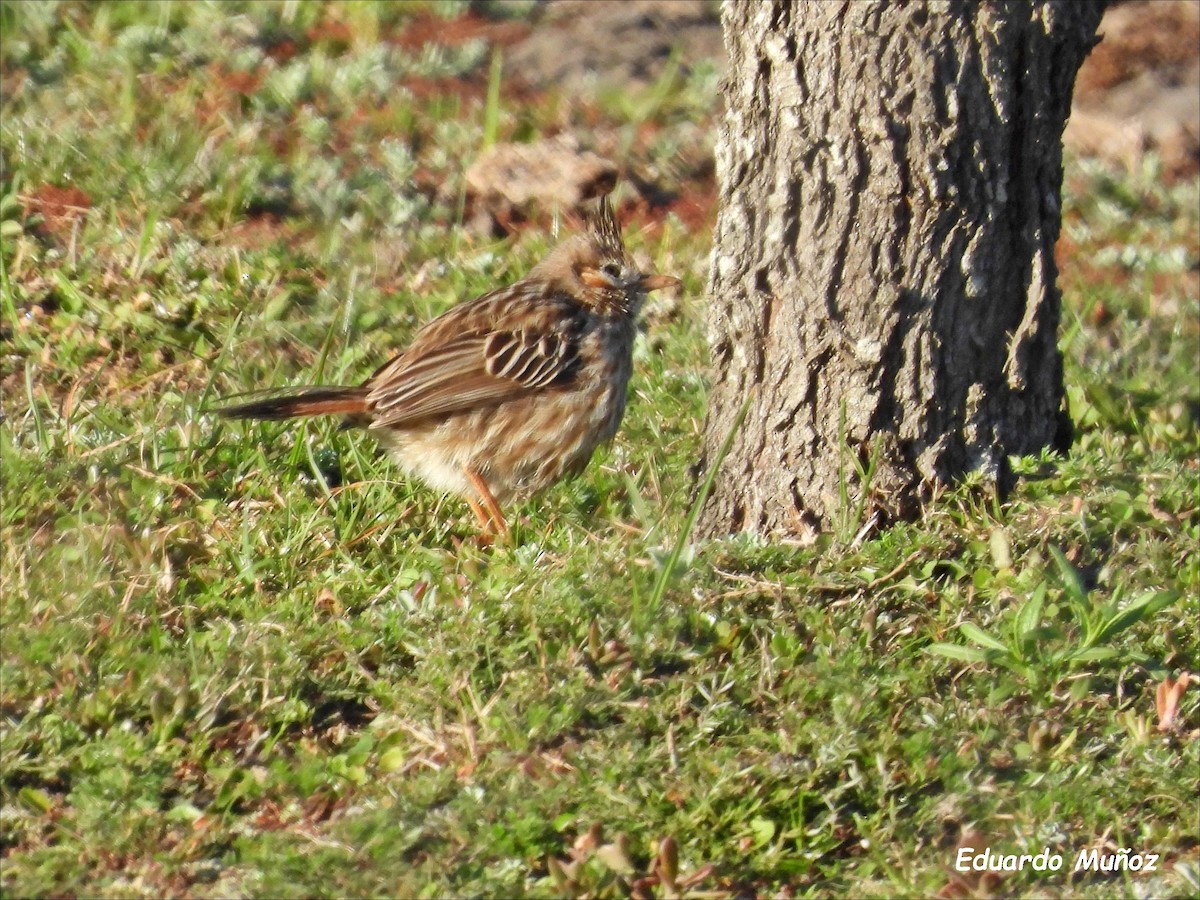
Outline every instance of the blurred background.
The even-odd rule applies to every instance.
[[[506,233],[535,210],[574,204],[622,179],[626,208],[658,218],[673,211],[688,228],[708,222],[713,201],[711,152],[723,59],[718,3],[711,0],[450,0],[441,3],[319,4],[279,3],[236,16],[237,4],[204,4],[192,13],[166,2],[157,16],[169,28],[122,28],[122,17],[141,16],[133,3],[87,14],[149,66],[121,89],[127,117],[153,116],[157,104],[193,110],[187,133],[158,135],[162,140],[213,143],[202,157],[243,168],[223,203],[246,215],[237,223],[240,239],[288,228],[285,220],[358,211],[400,225],[429,205],[455,207],[477,229]],[[1103,40],[1082,68],[1066,143],[1071,152],[1136,170],[1152,158],[1162,180],[1194,179],[1200,164],[1200,4],[1197,0],[1129,0],[1112,4],[1101,26]],[[70,46],[50,46],[57,22],[78,18],[54,2],[7,6],[4,99],[10,104],[69,64]],[[24,215],[38,214],[46,230],[66,229],[92,203],[85,178],[71,177],[69,125],[57,148],[37,148],[51,167],[46,183],[25,185]],[[200,167],[156,188],[178,190],[193,205],[208,202]],[[252,134],[241,128],[230,143],[217,125],[233,123],[250,108],[272,113]],[[180,92],[182,71],[203,67],[204,86]],[[138,140],[153,141],[155,131],[184,125],[145,121]],[[464,118],[482,124],[484,133],[466,138]],[[6,152],[3,176],[11,181],[16,157]],[[386,187],[372,184],[370,168],[390,179]],[[229,143],[242,150],[238,159],[223,157]],[[416,115],[417,105],[433,111],[433,122]]]

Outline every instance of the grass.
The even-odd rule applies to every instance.
[[[1155,690],[1165,677],[1200,669],[1196,623],[1200,577],[1197,184],[1164,187],[1152,169],[1126,176],[1080,161],[1069,169],[1062,244],[1063,344],[1078,438],[1068,457],[1016,460],[1021,485],[1003,506],[968,486],[939,497],[922,520],[861,541],[852,526],[808,549],[741,539],[683,544],[704,410],[704,278],[712,186],[674,153],[717,106],[712,73],[672,70],[643,96],[573,103],[511,92],[484,38],[411,49],[404,36],[434,15],[456,23],[465,5],[133,3],[4,3],[0,197],[2,657],[0,664],[0,883],[6,896],[418,896],[706,895],[1193,896],[1197,890],[1200,691],[1184,693],[1175,729],[1156,730]],[[680,198],[671,211],[633,207],[632,245],[687,284],[679,315],[655,322],[639,345],[629,413],[617,441],[583,475],[516,511],[516,545],[485,552],[459,542],[473,530],[467,509],[404,480],[365,438],[330,425],[226,424],[206,412],[219,398],[256,387],[359,379],[435,312],[526,271],[549,242],[540,227],[500,241],[461,228],[462,169],[488,141],[537,136],[566,125],[599,142],[609,134]],[[1062,851],[1066,873],[1007,873],[998,884],[952,873],[955,848],[970,841],[1003,852]],[[1157,875],[1069,872],[1080,849],[1161,853]]]

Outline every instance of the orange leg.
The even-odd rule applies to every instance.
[[[485,532],[490,530],[491,520],[489,516],[479,502],[472,497],[467,496],[465,499],[478,519],[480,526]]]
[[[468,497],[468,501],[480,520],[485,532],[489,532],[493,530],[506,540],[509,534],[509,527],[497,501],[482,477],[471,468],[466,467],[464,471],[468,479],[477,491],[490,519],[490,527],[478,503]]]

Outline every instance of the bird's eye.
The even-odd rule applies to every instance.
[[[617,263],[611,262],[606,262],[601,267],[601,272],[605,275],[613,279],[618,279],[621,274],[621,268]]]

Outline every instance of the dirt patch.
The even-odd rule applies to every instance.
[[[478,231],[508,234],[514,221],[526,217],[531,206],[575,208],[585,201],[609,193],[617,182],[618,168],[613,162],[589,151],[581,149],[572,134],[561,134],[554,138],[532,143],[496,145],[483,152],[465,174],[468,195],[473,211],[472,224]]]
[[[390,44],[410,49],[419,49],[428,44],[439,44],[447,46],[456,46],[481,37],[493,46],[509,46],[529,36],[530,27],[527,23],[514,21],[492,21],[471,11],[455,19],[448,19],[427,13],[419,15],[408,21],[403,28],[385,37]]]
[[[1143,0],[1115,5],[1104,16],[1100,29],[1103,40],[1091,53],[1077,80],[1076,100],[1084,104],[1102,102],[1105,93],[1146,73],[1157,73],[1160,80],[1168,84],[1194,66],[1200,54],[1200,1],[1168,2]]]
[[[674,54],[684,67],[701,59],[717,60],[723,66],[725,56],[717,6],[700,0],[552,0],[541,7],[532,32],[506,55],[506,71],[538,87],[557,86],[572,94],[604,84],[637,86],[655,82]]]
[[[1099,29],[1104,38],[1083,66],[1078,79],[1075,106],[1065,138],[1068,147],[1082,156],[1099,156],[1134,167],[1151,151],[1161,158],[1167,180],[1195,177],[1200,167],[1200,0],[1129,0],[1109,8]],[[533,30],[506,52],[504,73],[538,87],[556,87],[578,96],[600,87],[646,85],[659,77],[674,54],[684,68],[701,60],[711,60],[724,69],[725,55],[717,5],[699,0],[549,0],[535,13]]]
[[[1200,0],[1137,0],[1112,7],[1104,16],[1100,29],[1103,39],[1084,64],[1078,78],[1072,116],[1063,139],[1067,146],[1082,156],[1100,156],[1130,167],[1138,167],[1149,152],[1159,156],[1168,181],[1195,177],[1200,171]]]
[[[40,217],[40,222],[36,227],[43,236],[64,239],[69,237],[76,224],[84,218],[90,210],[92,205],[90,197],[77,186],[60,187],[49,185],[43,185],[36,188],[29,194],[22,197],[26,217],[36,216]]]

